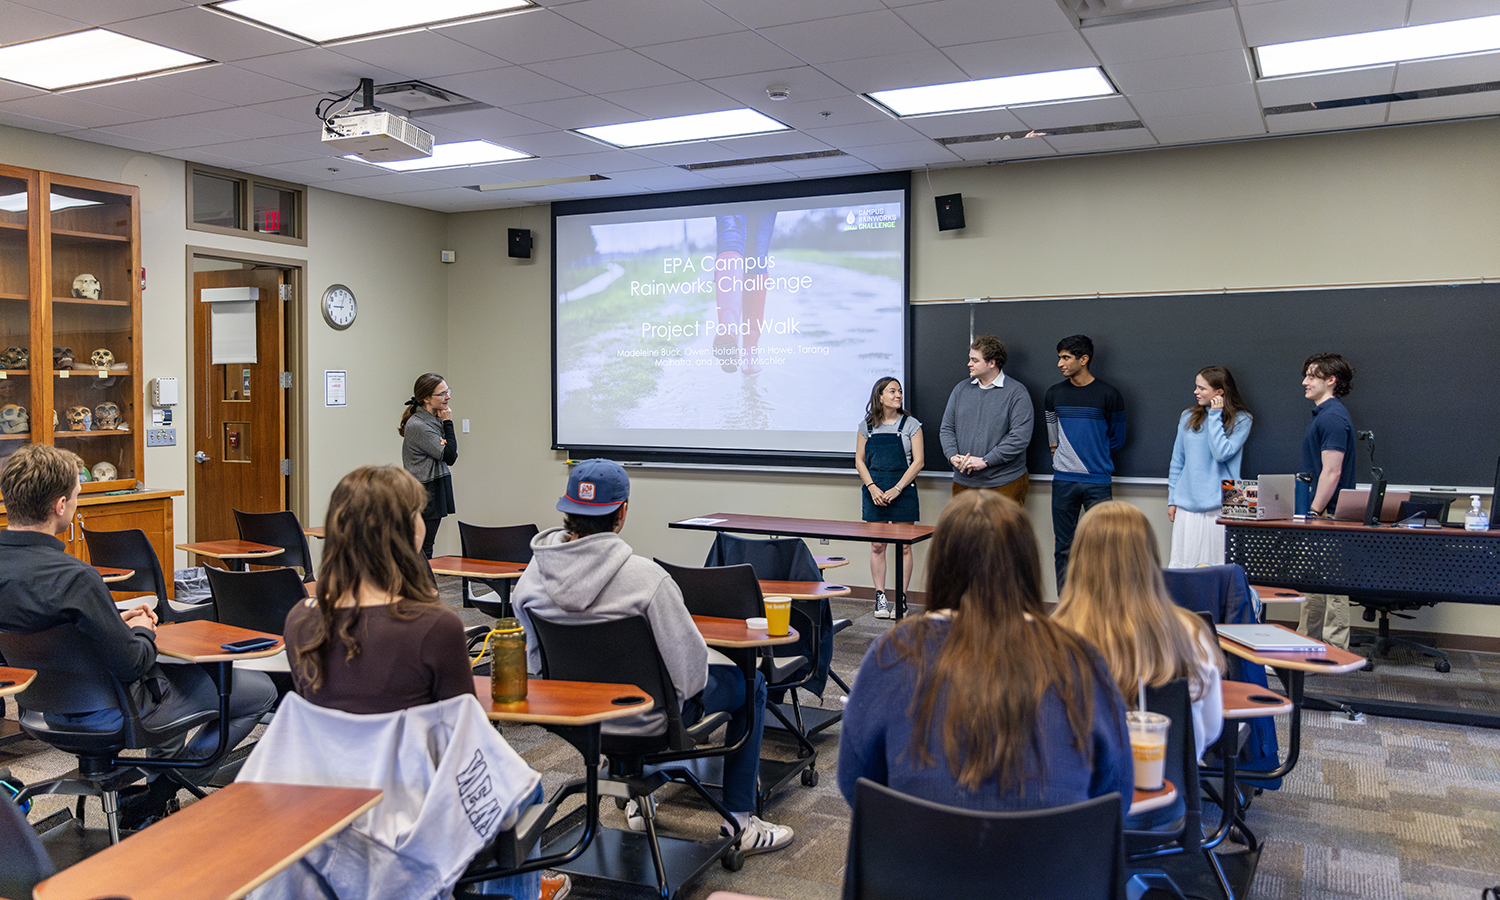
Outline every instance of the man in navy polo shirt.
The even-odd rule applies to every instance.
[[[1355,486],[1354,431],[1350,414],[1340,399],[1350,392],[1353,370],[1349,362],[1339,354],[1320,353],[1307,358],[1302,367],[1305,396],[1315,405],[1302,442],[1300,471],[1314,474],[1314,480],[1307,490],[1298,492],[1298,514],[1332,518],[1339,490]],[[1300,616],[1298,631],[1341,648],[1347,648],[1349,639],[1349,599],[1343,595],[1308,594]]]

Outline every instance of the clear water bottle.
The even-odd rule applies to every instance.
[[[1466,512],[1464,519],[1464,526],[1466,531],[1483,531],[1488,530],[1489,524],[1487,515],[1481,507],[1479,494],[1471,495],[1471,506]]]
[[[513,703],[527,698],[526,636],[517,618],[502,618],[497,620],[491,634],[492,670],[492,700],[496,703]]]

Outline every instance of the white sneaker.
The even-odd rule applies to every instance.
[[[894,606],[887,598],[885,592],[881,590],[877,590],[876,595],[876,603],[874,615],[878,619],[890,619],[894,618]]]
[[[742,829],[739,842],[740,851],[747,856],[779,850],[787,846],[793,841],[794,833],[790,827],[770,823],[752,815],[749,824]],[[727,825],[721,827],[721,834],[727,835],[730,831]]]

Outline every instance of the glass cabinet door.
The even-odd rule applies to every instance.
[[[37,195],[34,176],[23,171],[0,167],[0,464],[13,452],[31,441],[35,423],[32,414],[37,405],[31,368],[34,349],[31,295],[32,267],[29,263],[34,235],[30,222]]]

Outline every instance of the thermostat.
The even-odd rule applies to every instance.
[[[173,407],[179,403],[178,390],[178,382],[176,377],[157,377],[152,383],[151,403],[154,407],[161,408]]]

